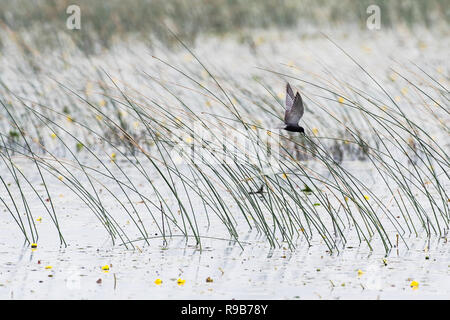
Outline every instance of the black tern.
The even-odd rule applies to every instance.
[[[304,108],[302,98],[298,92],[294,95],[293,91],[289,83],[287,83],[286,90],[286,105],[285,116],[284,121],[285,125],[282,129],[287,131],[304,133],[304,128],[298,125],[299,120],[300,120],[304,113]]]

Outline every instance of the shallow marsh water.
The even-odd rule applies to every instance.
[[[254,235],[248,234],[251,245],[245,245],[243,251],[239,246],[218,240],[204,241],[202,253],[183,239],[171,239],[168,247],[163,249],[156,240],[149,246],[143,246],[135,250],[126,250],[118,247],[81,245],[74,243],[65,248],[41,245],[35,252],[28,247],[8,245],[1,238],[0,298],[5,299],[193,299],[406,299],[450,299],[450,268],[448,258],[448,245],[442,241],[432,241],[430,250],[426,253],[427,239],[410,239],[410,250],[400,249],[398,255],[395,250],[385,258],[384,254],[370,253],[365,249],[347,248],[339,254],[330,255],[314,246],[310,248],[300,247],[294,252],[287,250],[270,250],[264,240],[256,240]],[[416,290],[409,286],[412,280],[420,282]],[[101,267],[107,264],[111,265],[109,272],[102,271]],[[187,281],[182,285],[176,283],[179,278]],[[153,283],[158,278],[163,281],[161,285]],[[206,283],[208,277],[214,282]],[[365,272],[359,275],[358,270]],[[49,264],[52,268],[46,269]]]
[[[304,239],[298,237],[295,250],[289,250],[284,243],[281,248],[271,249],[264,236],[244,227],[240,229],[242,249],[236,242],[220,239],[227,237],[226,229],[212,217],[210,227],[206,226],[205,215],[199,214],[198,219],[202,229],[202,248],[197,247],[193,238],[187,239],[178,234],[164,245],[161,237],[156,232],[148,244],[136,240],[134,249],[126,249],[119,243],[113,246],[109,236],[93,214],[68,191],[55,185],[55,205],[60,209],[59,222],[68,247],[60,246],[53,224],[46,215],[36,224],[40,236],[37,249],[31,249],[29,245],[22,245],[22,236],[10,217],[3,212],[0,222],[0,299],[171,299],[410,299],[450,299],[450,273],[449,244],[446,238],[432,237],[428,239],[423,231],[418,237],[405,235],[409,250],[402,241],[386,255],[380,241],[373,241],[374,251],[370,251],[366,245],[358,243],[354,233],[348,231],[348,243],[337,252],[330,254],[323,242],[314,237],[310,247]],[[415,289],[410,287],[411,281],[419,281],[419,287]],[[122,222],[124,228],[132,226],[125,218]],[[243,225],[243,218],[237,216],[238,225]],[[110,271],[101,270],[104,265],[110,265]],[[157,278],[163,280],[160,286],[154,283]],[[185,284],[177,284],[178,279],[186,280]],[[214,282],[205,282],[209,276]]]

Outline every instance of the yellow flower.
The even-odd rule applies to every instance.
[[[257,127],[254,125],[252,125],[251,128],[253,130],[257,130]]]
[[[124,110],[120,110],[119,112],[120,116],[125,117],[127,116],[127,112]]]
[[[57,137],[55,133],[51,133],[50,135],[52,139],[55,139]]]
[[[369,47],[365,45],[363,45],[362,48],[365,52],[370,53],[371,53],[372,49]]]
[[[348,197],[344,197],[344,199],[346,202],[350,199]]]
[[[106,101],[102,99],[103,100],[100,100],[99,104],[102,108],[103,107],[106,105]]]
[[[391,73],[390,77],[391,81],[396,81],[397,77],[397,74],[393,73]]]
[[[364,273],[362,270],[358,269],[357,274],[358,272],[358,276],[362,276]]]
[[[116,158],[116,153],[113,152],[110,157],[111,157],[111,159],[113,162]]]
[[[186,143],[191,144],[193,141],[194,140],[190,137],[186,137],[185,139]]]
[[[288,175],[285,173],[283,173],[282,176],[283,179],[287,179]]]
[[[63,176],[59,175],[58,178],[61,182],[63,180]]]
[[[344,102],[344,98],[343,97],[339,97],[338,100],[338,102],[342,104]]]
[[[260,36],[256,39],[255,44],[257,46],[258,46],[265,42],[265,40],[263,36]]]
[[[159,279],[157,279],[153,282],[157,285],[161,285],[162,284],[162,280],[158,278]]]
[[[268,130],[266,131],[267,135],[271,136],[271,134],[272,134],[270,130]]]
[[[71,116],[67,116],[66,118],[68,122],[73,122],[73,120]]]
[[[87,96],[90,96],[92,92],[93,86],[93,84],[92,83],[88,81],[86,84],[85,88],[85,92]]]
[[[104,118],[100,115],[96,115],[96,119],[99,121],[100,121]]]
[[[39,222],[43,221],[42,220],[42,217],[38,217],[36,220]]]
[[[408,90],[408,89],[409,88],[405,87],[401,89],[402,94],[405,95],[407,94]]]
[[[410,284],[411,288],[416,289],[418,289],[419,283],[416,281],[412,281]]]
[[[51,265],[47,265],[46,267],[45,265],[45,269],[52,269],[52,266]]]
[[[180,278],[177,280],[177,284],[180,285],[184,285],[186,281],[187,280],[181,279]]]
[[[187,54],[184,55],[184,59],[186,62],[190,62],[194,60],[192,59],[194,59],[192,55],[187,53]]]
[[[106,272],[108,272],[110,268],[109,265],[105,265],[101,267],[102,270]]]
[[[212,105],[212,104],[208,99],[205,104],[206,104],[207,107],[211,107]]]
[[[32,243],[31,246],[31,248],[37,248],[37,243]]]
[[[319,130],[317,128],[313,128],[312,131],[314,135],[318,135]]]
[[[364,194],[364,198],[367,200],[371,199],[368,197],[370,196],[365,195]]]
[[[388,107],[384,105],[382,106],[381,107],[381,108],[383,111],[387,111],[388,109]]]

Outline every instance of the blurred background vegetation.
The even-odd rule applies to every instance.
[[[438,25],[448,26],[450,11],[449,0],[404,0],[400,1],[382,0],[216,0],[111,0],[106,1],[94,0],[0,0],[0,41],[5,41],[5,35],[15,34],[15,41],[32,42],[33,47],[41,50],[59,43],[61,36],[68,35],[83,52],[92,53],[104,48],[109,48],[117,39],[121,40],[131,35],[150,42],[156,39],[170,45],[173,38],[168,33],[166,25],[187,41],[194,43],[198,36],[204,34],[213,34],[217,35],[236,32],[250,32],[255,29],[262,29],[271,27],[282,28],[305,27],[325,28],[343,24],[365,28],[368,15],[365,11],[370,4],[377,4],[381,9],[382,26],[392,28],[401,25],[409,26],[422,25],[428,28]],[[75,31],[66,29],[67,7],[73,4],[81,7],[82,29]],[[27,37],[21,40],[16,34],[21,31],[27,31]]]

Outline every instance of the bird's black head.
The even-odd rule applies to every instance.
[[[303,127],[299,126],[296,126],[286,125],[284,129],[285,130],[292,132],[298,132],[303,133],[305,132]]]

